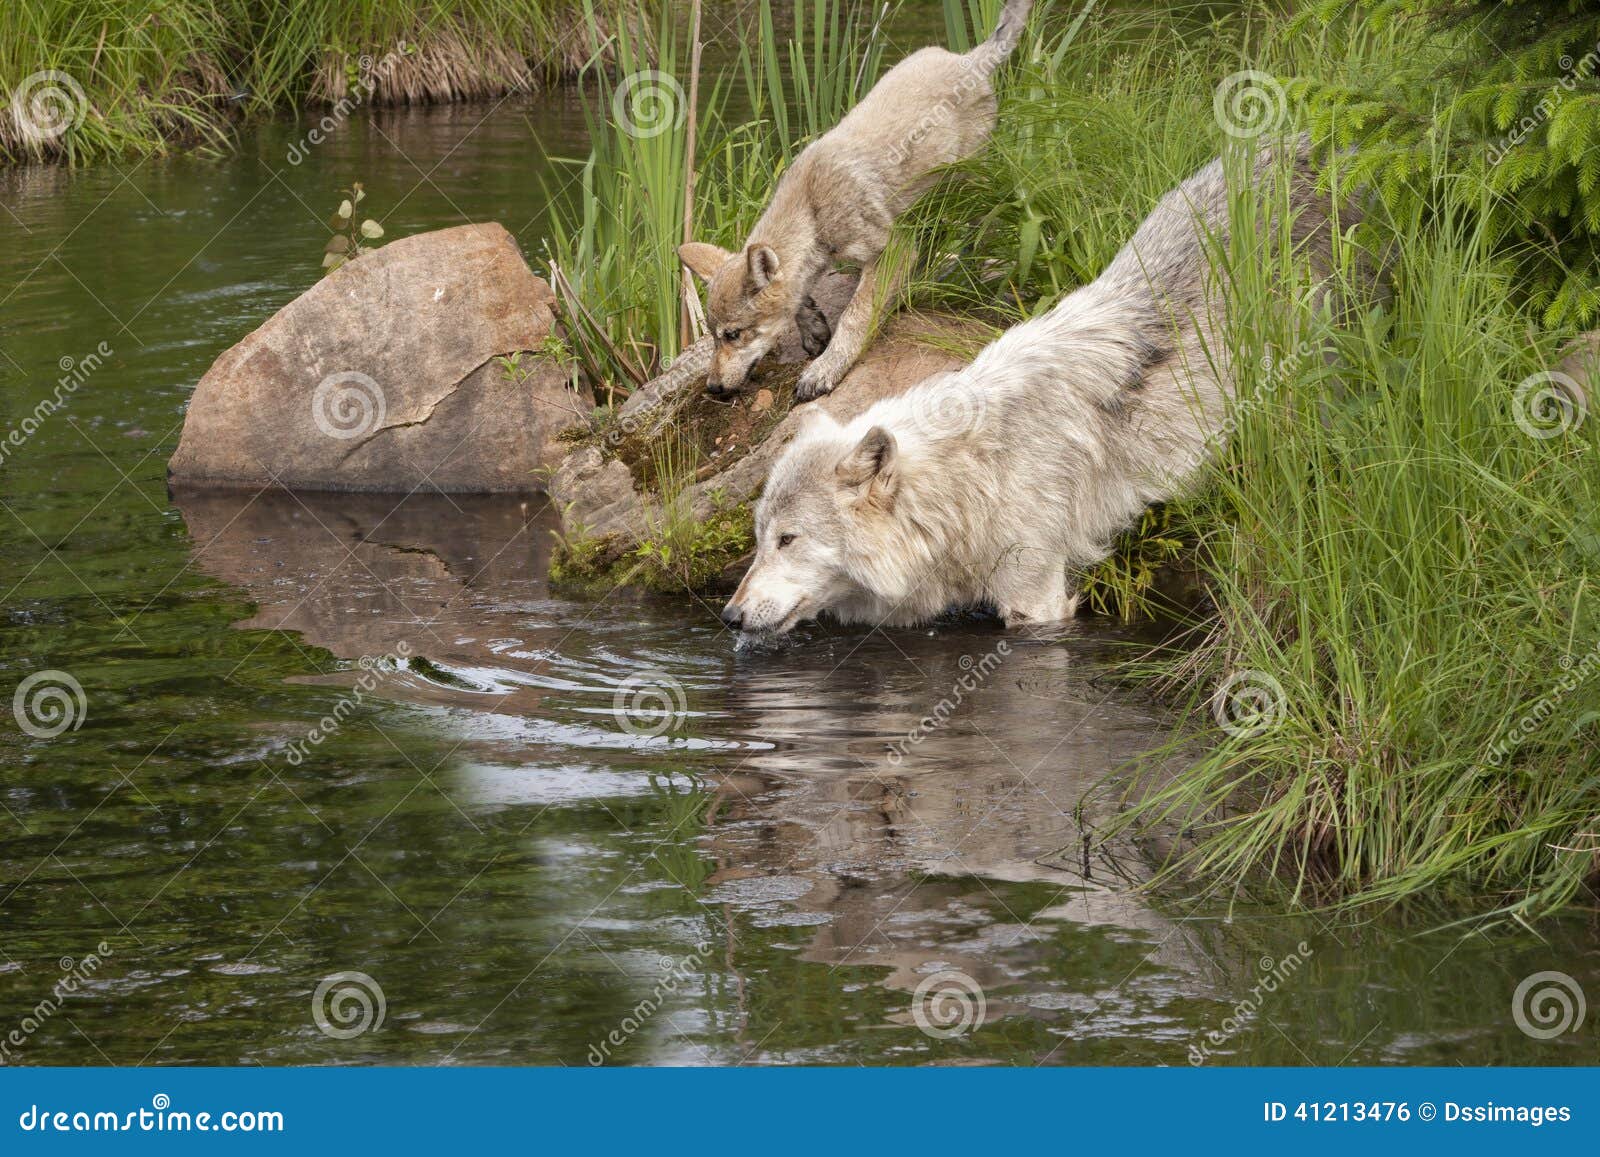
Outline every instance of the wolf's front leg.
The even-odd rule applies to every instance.
[[[875,305],[877,259],[863,263],[859,281],[850,300],[841,314],[825,349],[800,375],[796,388],[796,401],[808,401],[830,392],[860,356],[871,328]]]

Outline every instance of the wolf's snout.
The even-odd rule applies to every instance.
[[[732,630],[742,630],[744,621],[744,609],[731,601],[721,610],[720,617],[721,621]]]

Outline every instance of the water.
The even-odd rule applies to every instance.
[[[583,118],[571,92],[525,102],[358,117],[296,167],[283,158],[304,127],[268,124],[221,162],[189,158],[0,173],[0,360],[8,431],[103,341],[112,352],[0,469],[0,693],[45,670],[67,672],[84,690],[78,727],[46,739],[0,725],[0,1036],[17,1027],[7,1063],[922,1063],[1183,1064],[1204,1044],[1213,1063],[1578,1063],[1596,1060],[1592,1029],[1541,1041],[1518,1029],[1511,1000],[1524,976],[1558,969],[1600,1000],[1600,934],[1580,915],[1526,935],[1425,934],[1446,912],[1351,923],[1132,891],[1141,850],[1079,862],[1079,801],[1128,759],[1164,740],[1170,719],[1103,673],[1132,635],[1092,621],[1051,645],[1011,638],[979,618],[914,632],[813,629],[781,653],[735,653],[712,608],[694,597],[563,597],[545,583],[553,515],[540,501],[265,493],[168,495],[163,474],[191,387],[215,357],[312,281],[339,186],[361,179],[394,237],[471,220],[502,220],[537,262],[543,228],[540,150],[577,154]],[[349,1036],[342,1015],[343,972],[382,990],[383,1023]],[[93,953],[99,965],[57,1009],[38,1006]],[[975,684],[940,727],[918,729],[963,677]],[[1082,820],[1094,824],[1116,806],[1116,791],[1087,795]],[[977,1023],[961,1036],[941,1036],[942,1016]]]

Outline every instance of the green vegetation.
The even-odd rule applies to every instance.
[[[243,114],[305,103],[423,103],[488,97],[535,87],[545,78],[576,73],[599,49],[593,30],[625,26],[630,0],[597,4],[592,0],[307,0],[287,4],[262,0],[169,0],[156,6],[124,0],[9,0],[0,13],[0,163],[59,158],[77,163],[127,152],[160,152],[173,143],[210,148],[225,147],[232,122]]]
[[[1393,267],[1393,299],[1347,325],[1332,325],[1304,293],[1284,293],[1293,275],[1259,260],[1257,221],[1219,259],[1233,280],[1233,319],[1227,352],[1239,378],[1231,447],[1188,516],[1201,532],[1216,618],[1197,625],[1204,641],[1159,668],[1187,693],[1192,715],[1214,741],[1182,776],[1141,797],[1119,826],[1176,821],[1198,834],[1169,866],[1217,886],[1243,887],[1270,865],[1302,896],[1360,903],[1469,890],[1520,916],[1572,901],[1600,863],[1600,786],[1593,746],[1600,714],[1600,654],[1590,575],[1596,561],[1597,430],[1580,401],[1543,370],[1556,360],[1558,336],[1538,333],[1512,292],[1519,266],[1480,216],[1468,222],[1420,211],[1400,220],[1378,208],[1363,235],[1385,247]],[[1450,171],[1439,157],[1424,179],[1448,183]]]
[[[778,174],[808,141],[838,121],[875,83],[884,65],[883,11],[835,0],[795,4],[792,27],[779,29],[770,0],[761,1],[741,42],[734,75],[707,86],[697,107],[689,108],[688,93],[700,90],[692,68],[693,48],[677,31],[682,14],[664,7],[656,37],[653,71],[640,78],[644,52],[626,29],[616,37],[617,83],[606,70],[593,69],[599,93],[589,110],[592,151],[583,162],[551,158],[552,165],[581,168],[578,198],[555,202],[549,257],[571,285],[566,312],[583,360],[614,387],[644,382],[680,351],[686,331],[684,277],[675,255],[689,221],[692,238],[735,246],[756,222]],[[698,143],[692,165],[687,145],[691,126]]]
[[[384,235],[383,227],[375,220],[369,218],[358,220],[354,213],[366,196],[362,183],[354,182],[349,188],[342,191],[343,197],[335,212],[329,219],[329,227],[333,234],[324,249],[323,268],[330,272],[375,247],[374,243]]]
[[[1416,50],[1350,77],[1303,72],[1290,89],[1307,104],[1307,122],[1320,141],[1356,151],[1350,178],[1375,189],[1395,215],[1406,218],[1418,209],[1480,218],[1495,251],[1516,254],[1519,266],[1513,287],[1549,325],[1592,324],[1600,317],[1600,5],[1593,0],[1360,0],[1360,10],[1376,29],[1396,28]],[[1324,20],[1347,25],[1345,0],[1322,0],[1299,20],[1299,28]],[[1432,179],[1443,168],[1450,180]]]

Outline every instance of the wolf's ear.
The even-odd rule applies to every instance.
[[[698,242],[687,242],[678,247],[677,252],[682,262],[688,269],[702,280],[709,282],[718,269],[733,255],[714,244]]]
[[[871,483],[871,494],[876,497],[887,497],[893,494],[897,478],[896,464],[897,444],[893,434],[881,426],[873,426],[858,443],[836,466],[836,476],[841,485],[854,488]]]
[[[770,246],[756,244],[749,247],[746,251],[747,266],[752,283],[757,290],[765,288],[779,274],[779,257]]]
[[[794,440],[812,437],[828,432],[838,433],[839,423],[827,410],[815,405],[806,405],[796,409],[798,417],[794,434]]]

